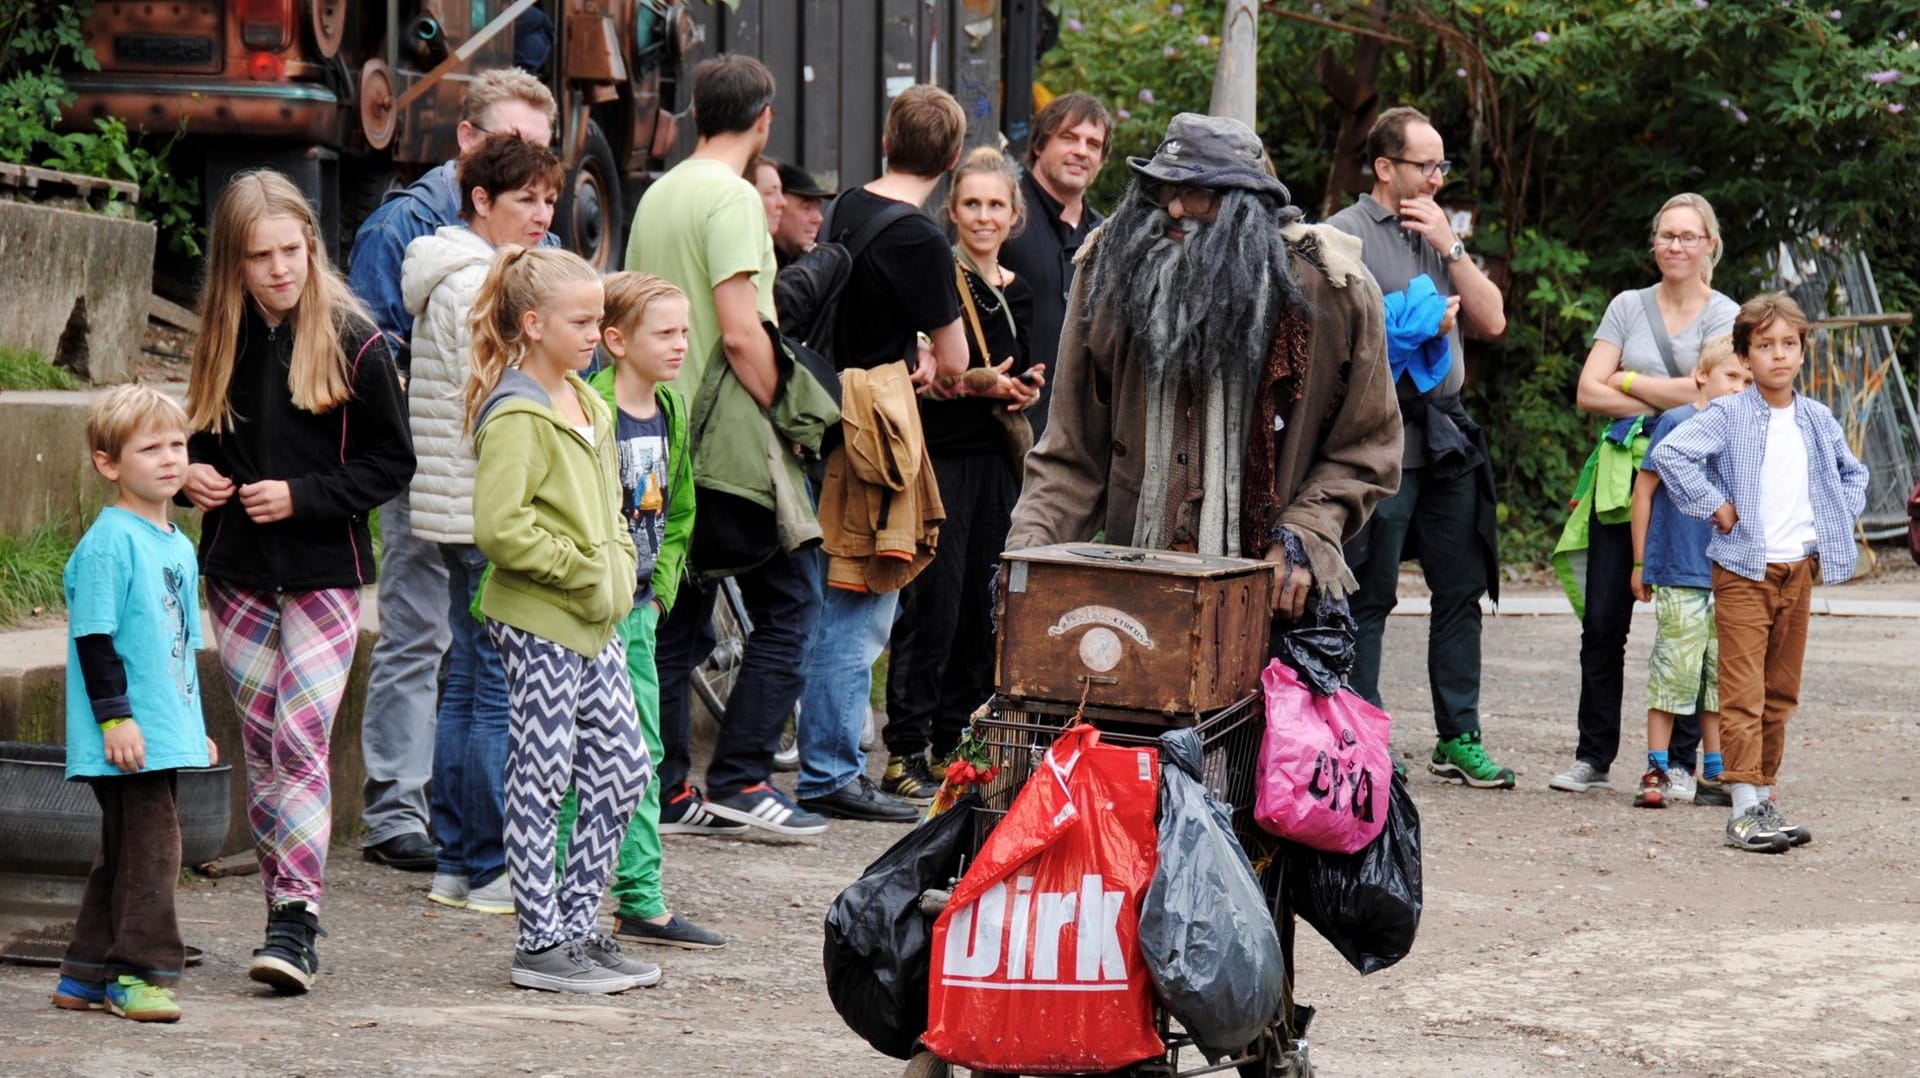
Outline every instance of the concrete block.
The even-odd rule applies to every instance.
[[[0,296],[0,344],[30,349],[96,385],[129,381],[142,344],[157,231],[152,224],[24,202],[0,201],[0,264],[15,269]]]
[[[23,535],[42,524],[59,523],[76,539],[113,494],[112,488],[93,470],[85,438],[86,413],[97,395],[96,391],[66,392],[41,391],[0,393],[0,473],[6,476],[7,497],[0,499],[0,533]],[[7,324],[0,320],[0,336],[10,331]],[[0,290],[0,305],[6,304],[5,290]]]

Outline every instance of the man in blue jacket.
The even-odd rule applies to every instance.
[[[437,850],[428,834],[429,812],[424,788],[431,772],[439,663],[450,645],[448,575],[437,544],[416,540],[411,533],[408,495],[404,492],[381,508],[382,551],[378,575],[380,635],[373,651],[361,744],[366,768],[363,853],[367,860],[412,872],[434,869]],[[456,180],[457,158],[432,170],[404,190],[392,193],[359,227],[350,255],[350,285],[388,337],[403,374],[409,370],[412,320],[401,299],[401,269],[409,243],[459,219],[461,199]],[[456,135],[462,157],[491,133],[510,132],[541,145],[550,145],[558,110],[550,91],[538,79],[517,68],[484,72],[469,87]]]

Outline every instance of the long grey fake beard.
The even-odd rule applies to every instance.
[[[1123,330],[1136,341],[1145,370],[1158,382],[1176,374],[1198,387],[1217,377],[1228,386],[1243,388],[1263,369],[1281,312],[1305,301],[1289,270],[1289,251],[1280,229],[1300,211],[1265,196],[1238,190],[1223,191],[1215,221],[1177,220],[1144,196],[1136,181],[1104,228],[1090,266],[1088,323],[1091,327]],[[1168,233],[1177,230],[1184,238],[1174,241]]]

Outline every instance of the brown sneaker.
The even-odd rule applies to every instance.
[[[1666,772],[1658,768],[1650,768],[1642,777],[1633,803],[1635,807],[1650,808],[1666,808],[1670,786],[1670,780]]]

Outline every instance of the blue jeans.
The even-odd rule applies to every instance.
[[[426,786],[435,764],[435,704],[440,664],[450,645],[446,617],[447,571],[437,543],[415,537],[410,530],[410,498],[405,491],[380,509],[383,543],[378,575],[379,636],[373,648],[361,736],[367,778],[364,787],[364,846],[374,846],[403,834],[428,832],[430,815]]]
[[[469,609],[488,561],[475,545],[442,543],[438,546],[449,574],[448,619],[453,639],[438,711],[430,802],[434,833],[440,844],[437,872],[466,876],[473,886],[484,886],[506,871],[503,838],[504,784],[509,745],[510,710],[503,662],[483,622],[473,618]]]
[[[801,768],[795,791],[802,798],[827,796],[854,782],[866,769],[866,759],[859,742],[870,708],[873,665],[889,640],[900,593],[864,594],[829,586],[825,588],[818,626],[804,663],[805,680],[797,731]],[[825,579],[825,556],[820,556],[820,574]]]

